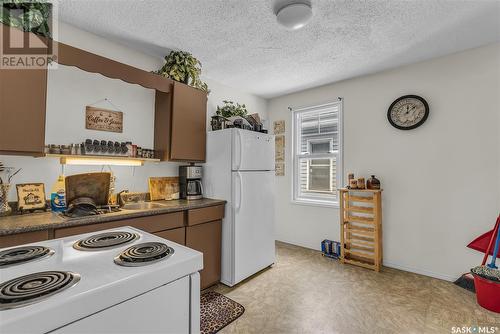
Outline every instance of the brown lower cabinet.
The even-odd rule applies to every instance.
[[[200,273],[202,290],[219,282],[221,271],[221,237],[222,219],[224,215],[224,204],[208,207],[164,214],[92,224],[68,227],[40,231],[0,236],[0,248],[9,247],[56,238],[61,238],[86,233],[97,232],[102,230],[126,226],[131,226],[153,234],[160,237],[199,251],[203,253],[203,269]]]
[[[49,238],[48,230],[44,230],[42,231],[38,231],[15,234],[10,235],[0,236],[0,248],[11,247],[24,244],[32,243],[40,241],[48,240]]]
[[[221,233],[222,221],[218,220],[191,226],[186,227],[186,246],[199,251],[203,253],[203,263],[204,269],[200,272],[201,280],[201,290],[219,282],[220,281],[221,267]]]
[[[184,226],[184,212],[176,212],[172,213],[157,215],[122,220],[78,226],[56,229],[54,235],[55,238],[59,238],[102,230],[126,226],[131,226],[150,233],[162,232],[161,231],[182,227]]]
[[[185,229],[186,228],[182,227],[181,228],[177,228],[169,230],[153,233],[157,236],[174,242],[183,245],[185,245]]]

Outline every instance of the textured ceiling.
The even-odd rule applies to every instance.
[[[170,49],[179,49],[191,52],[202,62],[204,76],[227,85],[268,98],[361,75],[375,72],[487,44],[500,40],[500,1],[492,0],[400,0],[312,0],[313,18],[309,25],[299,31],[287,31],[276,23],[274,12],[279,4],[291,0],[147,0],[65,0],[60,2],[59,15],[62,20],[83,29],[125,44],[149,54],[166,55]]]

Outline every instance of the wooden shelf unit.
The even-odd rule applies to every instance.
[[[340,194],[341,255],[341,263],[346,263],[374,270],[379,272],[382,264],[382,213],[381,200],[382,190],[370,190],[366,189],[360,190],[343,188],[339,190]]]

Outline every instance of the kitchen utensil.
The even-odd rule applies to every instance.
[[[168,200],[173,199],[174,195],[179,192],[179,177],[150,177],[148,182],[149,186],[150,199],[151,201],[160,200],[164,200],[164,199]]]
[[[94,200],[95,199],[93,199],[89,197],[78,197],[71,201],[70,205],[68,206],[86,206],[95,209],[97,209],[97,206]]]
[[[3,163],[3,162],[0,161],[0,173],[4,172],[6,169]],[[3,180],[0,174],[0,184],[3,184]]]
[[[86,197],[79,197],[73,200],[72,200],[67,209],[64,213],[66,216],[73,217],[79,217],[93,215],[98,215],[98,208],[95,202],[92,198]]]
[[[66,198],[67,203],[70,203],[77,198],[86,197],[93,199],[97,206],[107,205],[108,203],[111,173],[90,173],[73,175],[67,176],[65,180]]]
[[[8,183],[11,183],[12,178],[22,170],[22,168],[20,168],[18,169],[7,177],[9,178],[7,179]]]

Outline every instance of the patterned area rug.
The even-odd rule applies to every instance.
[[[245,310],[243,306],[227,297],[214,291],[207,291],[201,295],[201,334],[209,334],[216,333],[223,328],[235,320],[243,314]]]

